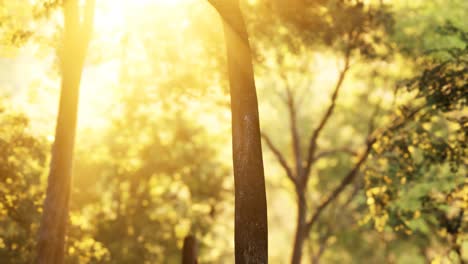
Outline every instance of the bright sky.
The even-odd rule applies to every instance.
[[[34,127],[41,130],[53,131],[55,124],[46,120],[55,120],[58,104],[59,79],[57,75],[51,73],[55,57],[54,50],[47,50],[45,55],[37,56],[38,49],[37,45],[27,44],[21,48],[17,54],[11,58],[0,58],[0,93],[13,96],[15,107],[23,108],[33,120],[37,122]],[[119,49],[122,32],[147,16],[168,17],[169,21],[172,16],[188,7],[184,6],[195,0],[96,0],[96,9],[93,41],[107,43],[111,48]],[[105,126],[108,120],[102,116],[111,109],[116,102],[112,98],[115,94],[115,88],[118,84],[120,62],[118,57],[98,64],[88,64],[84,69],[81,88],[79,118],[79,126],[83,128]]]
[[[79,128],[97,128],[107,126],[110,119],[108,115],[117,109],[119,103],[118,98],[122,88],[120,81],[121,65],[123,48],[121,44],[123,32],[130,32],[136,35],[136,40],[148,32],[159,33],[163,32],[162,37],[177,35],[177,31],[192,10],[190,4],[196,3],[205,4],[203,0],[96,0],[96,11],[94,27],[94,35],[88,55],[88,63],[84,69],[81,87],[79,115]],[[55,127],[55,117],[58,106],[58,97],[60,86],[60,78],[51,67],[54,62],[55,55],[53,49],[48,56],[34,56],[37,48],[32,45],[26,45],[14,59],[0,60],[0,89],[6,87],[15,94],[17,99],[15,104],[24,107],[33,120],[38,123],[33,126],[39,130],[45,130],[52,135]],[[322,73],[316,77],[316,81],[327,87],[332,87],[337,74],[337,58],[331,58],[317,55],[311,61],[316,62]],[[141,56],[141,67],[136,70],[141,71],[146,63],[150,63],[143,49],[136,48],[134,42],[131,51],[132,57]],[[329,99],[329,94],[325,91],[320,93],[325,104]],[[105,58],[97,58],[98,62],[89,61],[96,57],[103,56]],[[256,80],[261,85],[261,77]],[[169,45],[178,44],[177,40]],[[155,45],[161,44],[157,40]],[[186,45],[184,49],[190,48]]]

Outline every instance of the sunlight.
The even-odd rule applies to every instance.
[[[93,38],[92,42],[96,45],[107,47],[104,51],[105,55],[101,52],[94,54],[91,48],[88,57],[103,56],[118,56],[105,63],[88,63],[85,68],[81,85],[79,115],[79,128],[104,128],[107,124],[108,119],[124,88],[119,83],[121,78],[120,73],[122,54],[126,49],[123,38],[129,35],[142,35],[134,38],[143,39],[146,34],[154,29],[147,25],[155,20],[159,21],[151,26],[158,27],[157,32],[171,32],[170,24],[174,21],[179,21],[179,17],[184,17],[187,8],[184,6],[192,0],[97,0],[96,5]],[[142,60],[146,60],[141,48],[132,48],[124,57],[142,56]],[[168,24],[162,24],[161,20]]]
[[[446,263],[468,263],[468,243],[464,242],[468,190],[466,140],[466,61],[468,0],[413,0],[306,1],[220,0],[234,5],[216,9],[206,0],[0,0],[0,263],[234,263],[238,258],[257,263]],[[242,44],[235,34],[242,30]]]
[[[141,0],[137,1],[131,0],[118,0],[114,1],[110,0],[101,0],[97,2],[97,6],[95,20],[95,25],[97,29],[121,28],[129,16],[141,16],[141,12],[145,12],[145,9],[149,6],[156,6],[161,8],[161,12],[165,12],[164,8],[174,7],[188,2],[188,0]],[[171,10],[172,12],[175,10]]]

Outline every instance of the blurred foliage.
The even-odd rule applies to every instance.
[[[468,26],[466,22],[465,15],[468,8],[468,3],[463,0],[450,0],[446,1],[440,0],[433,0],[429,1],[417,0],[402,4],[393,8],[394,16],[399,18],[396,22],[394,34],[392,34],[392,39],[397,43],[399,48],[406,56],[417,59],[424,55],[428,55],[438,57],[442,55],[430,52],[435,49],[441,49],[461,47],[465,45],[463,40],[452,34],[438,34],[440,27],[447,23],[451,24],[455,27],[466,31]]]
[[[298,0],[286,1],[242,1],[255,58],[255,67],[263,131],[267,131],[290,162],[294,158],[291,150],[285,88],[291,89],[296,99],[299,134],[303,139],[301,147],[306,150],[309,136],[324,112],[349,50],[350,65],[333,115],[318,142],[320,152],[344,147],[360,153],[373,119],[375,129],[384,128],[396,118],[406,122],[381,134],[360,177],[322,213],[305,246],[304,263],[312,263],[321,249],[320,262],[327,263],[457,263],[467,259],[466,225],[467,185],[466,179],[467,149],[466,145],[467,53],[466,0],[399,1]],[[97,1],[97,16],[82,87],[67,246],[67,263],[179,263],[184,235],[193,234],[200,240],[200,263],[233,263],[233,203],[230,148],[229,105],[222,30],[218,16],[209,6],[196,1]],[[33,256],[48,168],[60,79],[57,64],[61,23],[60,1],[0,1],[0,96],[7,94],[0,101],[0,258],[2,263],[30,263]],[[293,188],[269,152],[264,151],[269,210],[270,262],[287,264],[292,246],[296,203]],[[312,171],[306,199],[312,209],[323,200],[355,162],[355,155],[337,153],[318,160]],[[11,70],[16,76],[6,76]]]
[[[28,118],[22,114],[7,110],[2,99],[0,107],[0,224],[0,259],[5,263],[26,263],[30,261],[34,246],[34,234],[37,230],[39,224],[43,195],[41,180],[46,164],[46,150],[44,141],[33,136],[28,125]]]
[[[384,5],[365,4],[361,1],[343,1],[329,0],[309,1],[297,0],[285,2],[281,1],[265,1],[259,0],[246,15],[266,14],[261,17],[256,16],[251,25],[253,35],[265,39],[276,39],[275,43],[283,43],[287,45],[287,51],[296,54],[302,54],[304,47],[309,48],[311,47],[316,50],[324,47],[345,53],[347,49],[356,50],[363,58],[374,59],[392,55],[392,45],[385,40],[387,33],[392,33],[394,26],[394,19],[388,7]],[[279,54],[286,54],[283,49]]]
[[[404,88],[415,95],[411,104],[400,108],[398,113],[408,119],[405,125],[384,133],[375,149],[374,163],[367,168],[366,183],[366,194],[371,216],[377,229],[382,231],[386,225],[407,235],[414,233],[423,236],[435,236],[458,254],[458,262],[462,261],[461,249],[463,243],[467,243],[466,231],[468,227],[466,225],[468,217],[465,212],[468,204],[468,184],[466,176],[467,150],[468,117],[466,115],[468,80],[467,62],[468,49],[467,32],[448,24],[440,28],[441,33],[458,37],[466,44],[462,49],[449,49],[445,51],[452,56],[442,61],[433,59],[425,62],[422,74],[406,82]]]

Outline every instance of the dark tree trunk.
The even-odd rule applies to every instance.
[[[188,235],[184,240],[183,251],[182,260],[182,264],[196,264],[198,263],[197,258],[198,247],[196,238],[194,236]]]
[[[246,29],[238,2],[230,0],[216,0],[210,1],[220,14],[223,20],[227,51],[228,67],[230,86],[232,121],[233,161],[235,184],[235,256],[237,264],[249,263],[254,264],[268,263],[268,237],[266,197],[262,154],[258,108],[251,52]]]
[[[80,24],[77,0],[68,0],[64,7],[65,24],[64,43],[63,49],[61,54],[62,62],[61,68],[62,74],[61,93],[54,145],[53,146],[46,198],[44,202],[42,219],[38,237],[37,254],[35,263],[42,264],[60,264],[64,262],[66,228],[68,216],[68,207],[71,185],[71,175],[77,115],[79,88],[86,48],[89,38],[93,16],[94,2],[88,0],[86,7],[84,22]]]

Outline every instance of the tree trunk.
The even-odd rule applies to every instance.
[[[66,226],[68,217],[68,207],[71,185],[71,176],[73,153],[77,116],[79,88],[86,48],[90,33],[94,6],[94,0],[87,2],[84,22],[80,26],[77,0],[68,0],[64,6],[65,27],[64,44],[61,56],[62,60],[61,70],[62,70],[61,92],[55,138],[48,180],[48,186],[44,203],[42,219],[38,236],[37,255],[34,263],[41,264],[60,264],[64,262]]]
[[[302,256],[303,245],[305,240],[306,232],[306,205],[305,201],[304,192],[298,191],[298,207],[297,220],[295,237],[293,250],[291,264],[300,264]]]
[[[232,124],[233,161],[235,184],[235,258],[237,264],[251,263],[260,264],[268,262],[268,237],[266,197],[262,154],[258,108],[251,52],[245,25],[238,2],[229,0],[210,1],[218,11],[223,19],[224,31],[226,41],[231,101]]]
[[[184,240],[183,251],[182,260],[182,264],[196,264],[198,263],[197,258],[198,247],[196,239],[194,236],[190,235],[186,236]]]

